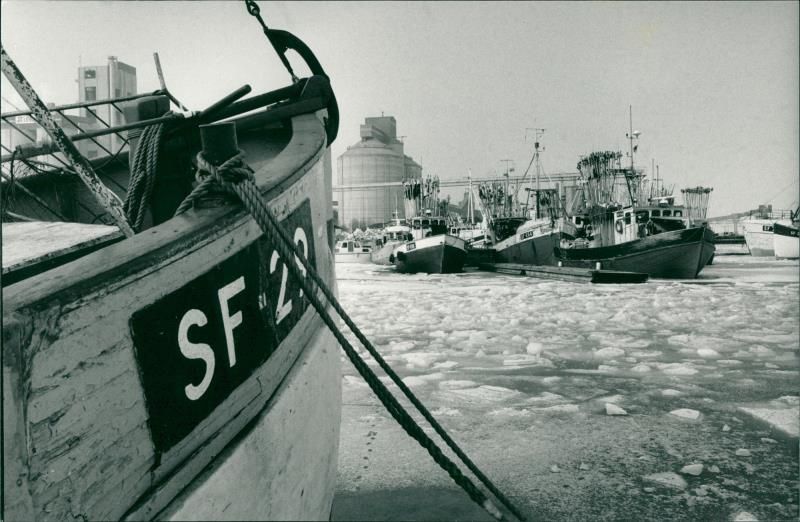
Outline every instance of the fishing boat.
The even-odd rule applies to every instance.
[[[398,271],[405,273],[453,273],[461,271],[466,257],[466,243],[463,239],[447,234],[448,227],[446,218],[435,216],[418,216],[411,219],[412,240],[397,246],[392,254],[392,259]]]
[[[367,263],[371,262],[371,258],[372,248],[366,247],[359,241],[352,239],[345,239],[345,240],[337,242],[334,250],[335,254],[335,261],[338,263]]]
[[[390,224],[384,227],[381,232],[381,246],[372,250],[370,259],[372,263],[383,265],[392,265],[394,260],[393,253],[397,247],[413,238],[411,231],[411,227],[405,224],[404,220],[400,219],[397,211],[392,213],[392,218]]]
[[[534,129],[537,131],[532,158],[520,182],[512,189],[509,182],[509,172],[505,172],[506,182],[496,183],[479,186],[477,198],[481,204],[480,211],[488,217],[487,235],[491,244],[491,257],[494,262],[536,265],[555,265],[554,253],[560,242],[563,217],[558,191],[551,188],[542,188],[540,180],[543,170],[540,159],[540,137],[545,129]],[[519,190],[525,182],[526,178],[530,180],[530,186],[525,188],[526,197],[523,204]],[[471,257],[482,260],[487,257],[484,252],[475,251]],[[528,178],[532,166],[533,174]]]
[[[220,167],[239,148],[261,195],[324,281],[334,288],[333,222],[330,147],[338,129],[338,111],[329,79],[308,47],[288,32],[263,29],[282,52],[290,48],[303,58],[313,74],[282,89],[242,99],[243,90],[204,111],[184,118],[167,112],[174,97],[166,88],[144,95],[47,109],[3,48],[3,71],[32,110],[3,115],[3,121],[14,126],[16,117],[34,118],[60,148],[30,140],[30,147],[3,147],[3,482],[5,520],[294,519],[329,519],[336,480],[341,401],[340,363],[337,344],[286,268],[298,260],[280,258],[275,238],[263,234],[250,215],[224,193],[199,194],[185,206],[200,159]],[[95,109],[103,102],[128,115],[125,125],[66,137],[53,127],[52,114]],[[156,154],[149,202],[125,212],[113,193],[134,193],[139,151]],[[132,147],[90,161],[78,153],[74,143],[112,134],[135,142]],[[251,1],[247,9],[261,21],[256,5]]]
[[[586,204],[580,213],[582,226],[580,237],[563,240],[556,250],[556,259],[559,266],[642,272],[654,278],[695,278],[714,256],[714,235],[705,222],[696,216],[705,215],[710,189],[696,188],[688,190],[691,212],[685,206],[675,205],[675,197],[663,192],[647,193],[642,170],[633,168],[634,142],[641,133],[632,131],[627,136],[631,140],[630,167],[621,166],[622,153],[618,151],[593,152],[578,162]]]
[[[776,222],[773,229],[774,251],[775,258],[786,259],[795,259],[800,257],[800,235],[798,231],[800,223],[800,207],[792,213],[791,225],[786,225]]]
[[[792,212],[784,210],[773,211],[770,205],[760,205],[758,211],[742,221],[744,232],[744,239],[751,256],[762,257],[772,257],[776,255],[775,250],[774,228],[776,224],[786,227],[792,225]]]

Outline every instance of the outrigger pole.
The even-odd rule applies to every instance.
[[[128,223],[123,208],[123,204],[119,197],[104,185],[86,158],[80,153],[75,145],[58,125],[48,109],[0,43],[0,59],[2,63],[2,72],[12,85],[31,111],[31,115],[50,137],[71,164],[78,175],[92,193],[98,202],[111,216],[122,232],[129,237],[134,236],[134,231]]]

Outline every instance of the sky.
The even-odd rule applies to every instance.
[[[261,13],[269,27],[292,31],[312,48],[332,80],[341,112],[340,135],[331,148],[334,159],[359,140],[359,126],[368,116],[394,115],[407,153],[423,166],[423,173],[450,179],[501,174],[510,158],[518,174],[524,173],[533,151],[532,127],[545,128],[541,160],[546,173],[575,172],[578,158],[595,150],[626,150],[631,107],[634,130],[641,131],[635,161],[649,175],[654,160],[662,178],[677,189],[700,185],[713,188],[708,216],[745,211],[767,202],[780,209],[795,207],[800,199],[799,2],[259,2]],[[152,53],[158,51],[168,89],[190,109],[200,110],[246,83],[256,94],[290,84],[290,79],[254,18],[248,15],[243,2],[68,2],[11,0],[0,3],[2,45],[46,102],[67,103],[77,101],[77,66],[104,65],[109,54],[136,68],[140,93],[159,88]],[[2,96],[17,106],[23,105],[3,77]],[[13,110],[3,99],[3,111]]]

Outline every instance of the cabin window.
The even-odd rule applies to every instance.
[[[682,211],[680,210],[675,210],[673,214],[674,217],[682,217]]]
[[[624,220],[625,224],[631,224],[631,214],[630,212],[626,212],[624,216]]]
[[[651,216],[653,217],[657,217],[661,216],[661,211],[657,209],[655,209],[651,211]]]
[[[96,77],[96,70],[94,69],[85,69],[84,72],[84,78],[87,79],[95,79]]]
[[[580,217],[575,217],[575,224],[577,225],[581,225],[583,222],[582,218]]]
[[[354,247],[352,242],[348,242],[347,245],[348,252],[353,252]]]
[[[637,211],[636,213],[636,217],[637,223],[642,223],[647,221],[648,219],[648,211],[644,210],[645,211]]]
[[[423,219],[422,221],[422,225],[424,226],[428,226],[430,223],[431,222],[427,219]]]
[[[83,101],[95,101],[96,99],[96,87],[85,87],[85,100]]]
[[[670,217],[671,215],[671,210],[666,210],[666,209],[662,211],[662,216],[666,217]]]

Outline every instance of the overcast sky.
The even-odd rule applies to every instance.
[[[652,158],[660,165],[660,175],[677,188],[700,185],[713,187],[709,216],[751,209],[764,202],[785,209],[798,204],[798,125],[798,2],[647,2],[625,3],[586,2],[500,3],[466,2],[262,2],[258,3],[269,26],[293,31],[313,49],[331,77],[342,115],[339,137],[333,147],[334,158],[359,139],[359,126],[367,116],[394,115],[408,154],[422,164],[424,172],[449,179],[503,172],[503,159],[513,159],[520,175],[530,160],[533,141],[526,128],[545,127],[543,163],[546,172],[574,172],[579,156],[595,150],[627,150],[628,108],[633,105],[633,127],[642,133],[635,161],[649,172]],[[158,51],[169,89],[188,107],[198,110],[248,82],[257,93],[289,84],[289,79],[254,18],[248,15],[243,2],[39,2],[2,1],[2,44],[46,102],[76,102],[78,65],[104,65],[109,54],[137,68],[139,92],[159,88],[151,53]],[[20,105],[8,83],[3,79],[2,96]]]

